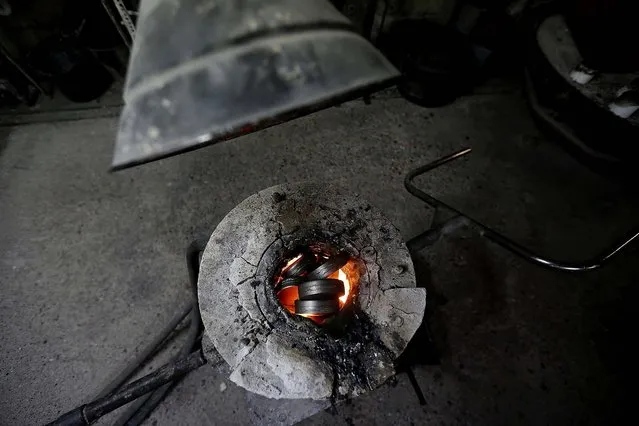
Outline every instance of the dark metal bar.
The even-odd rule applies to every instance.
[[[111,8],[110,2],[106,0],[102,0],[101,2],[105,10],[121,38],[128,48],[131,49],[132,40],[132,36],[126,34],[123,29],[120,23]]]
[[[200,239],[194,241],[187,247],[186,254],[186,261],[193,302],[190,314],[190,324],[187,336],[185,342],[174,360],[184,357],[194,350],[198,337],[201,326],[201,321],[197,299],[197,281],[199,273],[200,263],[201,256],[206,246],[206,240]],[[177,384],[177,381],[172,381],[162,386],[154,391],[139,398],[130,404],[127,409],[118,419],[113,426],[138,426],[147,418],[152,411],[163,399],[171,388]]]
[[[155,408],[162,401],[169,390],[178,383],[178,380],[174,380],[165,384],[148,395],[130,409],[121,419],[126,426],[138,426],[146,419]],[[190,324],[186,340],[179,353],[174,359],[176,361],[185,357],[192,351],[196,343],[200,329],[200,317],[197,309],[192,309],[190,315]]]
[[[344,284],[341,280],[335,279],[324,279],[322,280],[313,280],[307,281],[299,285],[299,299],[304,300],[327,300],[336,299],[344,295],[345,291]]]
[[[288,278],[297,277],[304,275],[316,267],[316,263],[315,259],[313,255],[309,253],[305,253],[284,272],[284,276]]]
[[[26,78],[37,90],[46,95],[50,97],[52,95],[51,91],[46,91],[26,70],[26,69],[21,66],[11,55],[8,50],[4,47],[0,40],[0,53],[14,66],[16,70]]]
[[[306,277],[311,280],[324,279],[337,271],[349,262],[350,256],[347,252],[342,252],[332,257],[312,271]]]
[[[127,9],[122,0],[111,0],[115,8],[120,16],[122,24],[127,31],[132,41],[135,36],[135,26]]]
[[[406,373],[419,401],[420,405],[426,405],[427,402],[415,375],[411,367],[406,367]]]
[[[120,386],[134,373],[139,369],[141,365],[157,351],[160,346],[175,329],[178,325],[192,310],[193,306],[192,302],[188,302],[182,309],[176,313],[170,321],[149,345],[120,373],[96,396],[96,399],[106,397]]]
[[[336,314],[339,310],[339,304],[337,300],[295,300],[295,313],[299,315],[331,315]]]
[[[118,391],[106,397],[98,399],[75,409],[63,415],[48,425],[64,425],[68,426],[83,425],[88,425],[104,415],[162,386],[183,376],[189,372],[207,363],[200,350],[185,357],[165,365],[154,372],[131,383],[123,387]]]
[[[291,278],[286,278],[281,281],[275,288],[276,292],[280,292],[279,291],[292,286],[297,286],[306,280],[305,277],[289,277]]]
[[[515,242],[478,221],[469,217],[453,207],[435,198],[416,187],[413,181],[416,177],[463,156],[471,151],[470,147],[441,158],[411,171],[405,177],[404,184],[409,193],[435,208],[444,208],[458,215],[466,217],[468,221],[479,228],[482,235],[502,247],[532,263],[553,269],[570,272],[591,271],[600,267],[632,242],[639,237],[639,229],[632,232],[619,243],[592,259],[580,262],[567,262],[543,257],[529,249]],[[409,241],[409,244],[416,238],[423,237],[420,235]]]
[[[197,283],[199,274],[201,258],[207,244],[207,240],[203,239],[196,239],[186,248],[186,260],[189,279],[190,289],[195,296],[197,295]]]
[[[175,384],[177,380],[190,371],[202,365],[206,362],[200,351],[191,353],[196,345],[201,324],[197,300],[197,282],[200,264],[200,259],[207,242],[203,240],[196,240],[187,248],[186,257],[192,301],[179,311],[153,342],[121,373],[98,395],[94,401],[77,408],[61,416],[49,425],[87,425],[107,413],[136,399],[134,405],[119,419],[117,424],[137,425],[143,421],[150,412],[162,399],[171,386]],[[149,358],[166,339],[171,332],[190,312],[190,319],[189,331],[185,343],[174,360],[152,373],[117,390],[119,386]]]

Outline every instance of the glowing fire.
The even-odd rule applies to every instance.
[[[326,278],[337,279],[343,283],[344,289],[344,294],[338,298],[339,310],[343,309],[348,302],[351,291],[354,291],[354,287],[357,283],[359,278],[359,274],[349,276],[346,271],[352,274],[354,270],[350,261],[343,268],[339,269]],[[296,314],[295,309],[295,303],[299,298],[297,283],[282,288],[278,290],[277,296],[282,306],[292,314]],[[282,268],[280,273],[274,281],[276,286],[280,284],[285,278],[286,272],[298,261],[305,255],[300,254],[288,260]],[[322,324],[327,319],[327,315],[305,314],[297,314],[310,319],[319,324]],[[315,260],[321,263],[325,262],[328,258],[327,256],[316,256]]]
[[[350,284],[349,280],[347,276],[342,269],[339,269],[338,274],[338,279],[342,281],[344,285],[344,295],[340,297],[339,296],[340,306],[341,308],[346,302],[348,298],[350,290]]]

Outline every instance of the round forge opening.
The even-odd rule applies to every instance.
[[[324,324],[353,302],[356,297],[360,274],[356,259],[346,251],[336,251],[325,245],[318,244],[305,247],[301,247],[293,251],[286,256],[277,268],[273,283],[277,297],[283,308],[291,314],[308,318],[318,324]]]

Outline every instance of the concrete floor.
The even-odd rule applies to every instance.
[[[428,227],[432,212],[403,189],[403,175],[411,168],[468,145],[475,149],[470,156],[423,179],[421,185],[463,210],[547,254],[574,260],[592,255],[635,225],[639,203],[630,190],[588,171],[540,133],[532,122],[521,93],[508,92],[473,95],[442,109],[426,110],[389,95],[368,104],[353,102],[240,139],[115,174],[108,173],[117,121],[112,118],[0,127],[0,348],[0,423],[10,425],[41,424],[91,398],[139,351],[187,298],[184,248],[194,238],[208,235],[226,213],[249,194],[275,184],[306,179],[345,182],[384,211],[407,239]],[[484,240],[471,229],[463,229],[414,256],[420,282],[429,289],[428,322],[441,361],[434,365],[423,341],[416,341],[415,375],[427,402],[421,406],[406,374],[357,399],[304,420],[302,424],[334,425],[409,424],[615,424],[630,406],[629,386],[636,372],[636,352],[629,343],[632,310],[637,294],[634,263],[638,250],[631,248],[600,271],[578,275],[561,274],[530,265]],[[229,383],[223,372],[204,366],[177,386],[146,423],[151,425],[276,424],[286,406],[256,413],[256,397]]]

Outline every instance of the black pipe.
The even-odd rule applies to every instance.
[[[144,363],[153,355],[167,338],[193,309],[193,304],[189,301],[181,310],[176,313],[170,321],[149,345],[121,372],[96,396],[96,399],[105,397],[111,394],[131,377],[140,367]]]
[[[206,240],[195,240],[187,247],[186,254],[186,261],[188,273],[191,296],[192,300],[190,314],[190,324],[186,340],[175,359],[181,358],[189,354],[194,349],[198,339],[198,335],[201,329],[201,321],[197,298],[197,283],[200,265],[200,259],[206,245]],[[126,411],[122,414],[114,424],[114,426],[137,426],[141,424],[164,398],[171,388],[177,384],[177,380],[166,384],[161,387],[130,404]]]
[[[154,372],[131,383],[109,396],[91,402],[64,414],[48,425],[50,426],[85,426],[90,424],[106,414],[156,389],[165,384],[175,380],[206,363],[205,358],[200,350],[185,357],[165,365]]]

